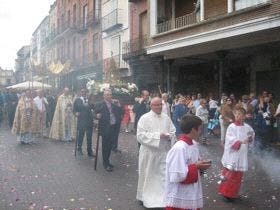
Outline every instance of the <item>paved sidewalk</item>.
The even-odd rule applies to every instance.
[[[93,169],[94,159],[90,159],[85,155],[81,157],[74,158],[74,142],[70,143],[58,142],[47,139],[39,139],[36,144],[30,145],[22,145],[16,142],[16,137],[2,127],[0,130],[0,210],[50,209],[48,210],[93,209],[136,210],[145,209],[139,206],[135,198],[137,185],[137,146],[135,136],[127,133],[121,133],[119,143],[122,154],[112,154],[112,162],[115,166],[113,173],[106,172],[102,166],[102,157],[100,152],[97,172]],[[244,187],[242,191],[243,196],[243,200],[233,203],[225,203],[217,193],[217,184],[221,167],[220,162],[222,151],[217,138],[212,138],[210,146],[200,146],[202,157],[213,159],[213,167],[208,171],[207,175],[204,179],[203,188],[204,193],[205,209],[279,209],[280,203],[280,175],[279,156],[273,155],[271,151],[265,151],[261,154],[251,155],[250,162],[250,171],[245,174],[245,178]],[[266,174],[263,169],[267,170]]]

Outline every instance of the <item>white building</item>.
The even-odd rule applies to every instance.
[[[14,73],[13,70],[5,70],[0,67],[0,87],[3,86],[7,86],[13,84],[15,81]]]
[[[103,55],[103,70],[105,74],[110,67],[111,59],[113,58],[122,78],[130,77],[131,75],[128,64],[122,59],[122,43],[129,40],[129,25],[128,10],[128,6],[129,2],[126,0],[102,0],[101,8],[102,20],[102,33]]]

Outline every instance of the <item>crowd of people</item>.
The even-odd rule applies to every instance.
[[[102,138],[102,154],[104,170],[111,172],[115,169],[110,160],[111,152],[121,153],[118,147],[118,137],[122,126],[125,133],[134,132],[137,138],[139,150],[139,173],[136,199],[147,208],[160,208],[165,207],[169,210],[182,209],[195,209],[202,208],[203,204],[201,174],[211,166],[211,160],[202,160],[198,150],[199,142],[207,146],[209,142],[209,135],[215,135],[220,134],[224,153],[221,161],[223,166],[219,191],[227,200],[237,198],[244,171],[248,171],[248,164],[247,155],[249,146],[254,142],[255,132],[266,142],[274,142],[279,144],[280,112],[280,103],[277,107],[272,94],[265,91],[256,99],[255,94],[243,95],[238,101],[233,94],[227,95],[223,93],[220,99],[216,100],[212,95],[203,97],[200,93],[189,95],[177,94],[172,101],[167,93],[156,94],[150,95],[148,90],[141,91],[141,96],[136,98],[134,103],[127,103],[114,99],[110,89],[104,90],[102,100],[96,101],[95,96],[89,95],[87,90],[82,88],[79,94],[74,95],[66,86],[60,95],[55,96],[40,90],[35,91],[25,90],[21,94],[9,89],[6,93],[0,93],[0,103],[1,107],[0,122],[3,123],[3,119],[7,119],[7,123],[21,144],[31,144],[36,137],[47,138],[60,141],[69,142],[76,140],[76,148],[78,155],[83,155],[82,145],[86,135],[86,142],[87,155],[91,158],[95,157],[92,142],[93,131],[98,130]]]

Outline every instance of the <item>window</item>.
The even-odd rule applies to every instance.
[[[68,10],[67,15],[67,25],[69,28],[70,24],[70,10]]]
[[[70,59],[70,40],[68,40],[67,43],[67,58]]]
[[[87,22],[87,15],[88,9],[87,5],[84,5],[83,8],[83,28],[86,28]]]
[[[254,6],[260,4],[265,3],[269,0],[235,0],[235,10],[238,10]]]
[[[74,37],[73,40],[73,52],[72,56],[74,63],[76,60],[76,37]]]
[[[94,18],[97,19],[99,18],[99,12],[100,14],[99,9],[100,5],[99,4],[99,0],[94,0]]]
[[[98,34],[94,34],[96,35],[93,35],[93,56],[94,60],[97,60],[99,57],[99,38]]]
[[[83,64],[87,63],[88,49],[87,41],[85,38],[82,43],[82,58]]]
[[[120,63],[120,36],[115,36],[117,37],[113,37],[111,40],[111,58],[112,56],[115,61],[118,66]]]
[[[73,26],[76,26],[76,4],[74,4],[73,7]]]
[[[112,38],[111,41],[111,53],[112,55],[110,56],[115,56],[120,54],[120,36],[116,36]]]

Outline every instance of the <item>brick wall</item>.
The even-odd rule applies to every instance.
[[[214,0],[208,1],[206,0],[205,3],[205,19],[206,19],[220,15],[226,14],[227,12],[227,0]]]
[[[139,38],[139,31],[140,25],[139,27],[140,19],[140,15],[146,11],[147,11],[148,7],[148,5],[147,0],[143,0],[133,3],[130,4],[130,13],[129,11],[130,17],[129,16],[130,20],[130,39],[135,39]]]

